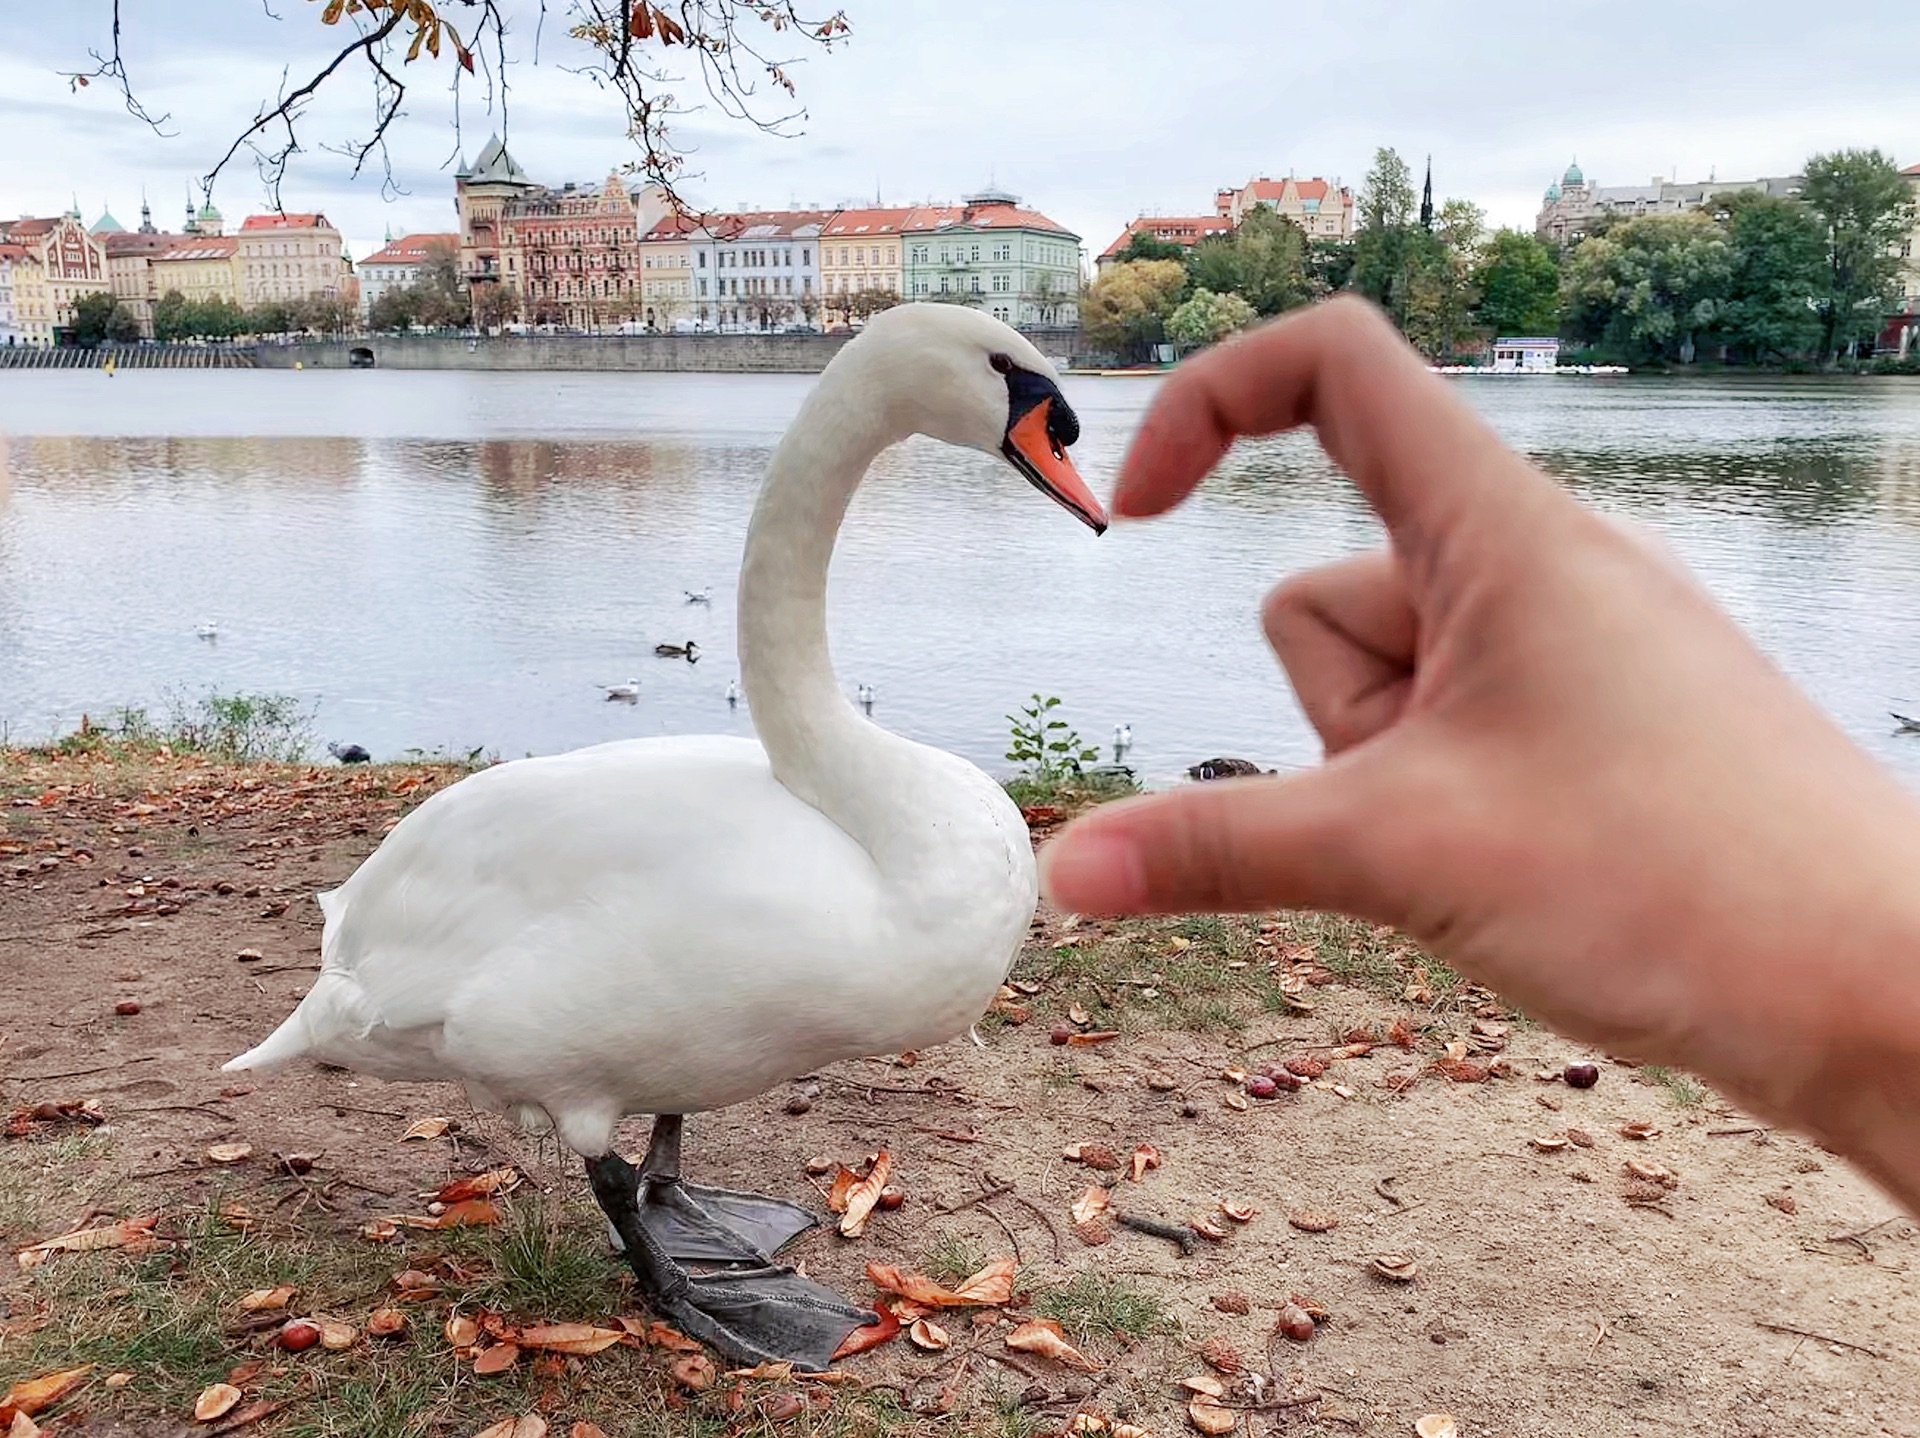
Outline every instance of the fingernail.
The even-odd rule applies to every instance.
[[[1120,834],[1092,833],[1083,835],[1067,835],[1045,848],[1040,857],[1040,875],[1043,892],[1056,907],[1076,913],[1116,913],[1138,911],[1148,899],[1144,856],[1136,843]]]

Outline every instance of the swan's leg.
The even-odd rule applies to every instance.
[[[680,1155],[683,1120],[678,1114],[658,1116],[647,1153],[639,1169],[641,1187],[641,1218],[668,1254],[681,1261],[766,1263],[783,1245],[818,1222],[807,1209],[787,1201],[686,1184],[680,1178]],[[624,1247],[616,1231],[615,1248]]]
[[[642,1199],[640,1187],[658,1182],[613,1153],[585,1161],[596,1199],[622,1238],[629,1261],[650,1306],[687,1334],[713,1346],[730,1361],[750,1365],[765,1361],[790,1362],[807,1371],[824,1371],[841,1341],[858,1326],[875,1321],[873,1313],[851,1307],[829,1290],[785,1266],[765,1263],[702,1274],[691,1273],[674,1260],[642,1214],[654,1205]]]

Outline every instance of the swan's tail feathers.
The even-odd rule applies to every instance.
[[[305,1022],[297,1009],[260,1044],[222,1065],[223,1071],[242,1071],[271,1072],[310,1052]]]
[[[352,1067],[377,1057],[377,1049],[366,1042],[379,1026],[378,1016],[360,984],[347,972],[323,969],[311,990],[288,1018],[255,1048],[226,1063],[222,1069],[269,1072],[303,1056]]]

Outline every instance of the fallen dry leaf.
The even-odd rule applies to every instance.
[[[219,1164],[230,1164],[242,1162],[253,1154],[252,1146],[244,1142],[226,1142],[210,1146],[205,1152],[207,1161]]]
[[[329,1351],[343,1351],[353,1346],[358,1339],[359,1333],[352,1325],[335,1320],[323,1319],[318,1322],[321,1346]]]
[[[521,1175],[516,1167],[508,1167],[449,1182],[434,1195],[437,1201],[447,1204],[453,1204],[510,1190],[519,1183]]]
[[[1224,1241],[1227,1233],[1208,1218],[1197,1218],[1189,1221],[1189,1228],[1199,1236],[1214,1242]]]
[[[445,1135],[451,1127],[451,1120],[445,1117],[436,1116],[421,1119],[408,1128],[401,1137],[401,1141],[428,1140]]]
[[[601,1328],[579,1323],[566,1323],[523,1328],[518,1332],[517,1341],[521,1347],[580,1356],[592,1356],[618,1343],[626,1336],[622,1330]]]
[[[1224,1201],[1219,1202],[1219,1211],[1235,1223],[1248,1223],[1256,1216],[1257,1210],[1252,1204]]]
[[[1530,1139],[1532,1146],[1539,1150],[1548,1152],[1561,1150],[1567,1147],[1569,1141],[1567,1137],[1559,1135],[1541,1135]]]
[[[90,1365],[52,1372],[36,1378],[16,1382],[0,1399],[0,1421],[10,1425],[18,1413],[33,1417],[70,1394],[82,1384],[94,1366]]]
[[[877,1204],[891,1174],[892,1161],[889,1151],[882,1149],[873,1156],[866,1175],[853,1184],[847,1195],[847,1206],[839,1225],[839,1232],[846,1238],[857,1238],[863,1233],[867,1220]]]
[[[134,1380],[135,1375],[130,1372],[120,1371],[109,1375],[104,1381],[104,1386],[110,1390],[116,1390],[130,1385]]]
[[[276,1288],[254,1290],[242,1296],[238,1305],[243,1312],[262,1312],[286,1307],[298,1290],[292,1286],[281,1286]]]
[[[1208,1374],[1197,1374],[1177,1381],[1177,1386],[1192,1394],[1214,1398],[1224,1398],[1226,1391],[1225,1385],[1219,1380]]]
[[[1051,1320],[1030,1320],[1017,1326],[1005,1339],[1007,1347],[1016,1351],[1036,1353],[1082,1371],[1097,1372],[1100,1367],[1066,1340],[1058,1323]]]
[[[193,1416],[196,1421],[206,1423],[224,1416],[240,1402],[243,1396],[240,1389],[228,1383],[216,1383],[205,1388],[197,1397],[193,1406]]]
[[[1418,1438],[1458,1438],[1458,1428],[1456,1419],[1450,1414],[1442,1413],[1423,1415],[1413,1425]]]
[[[569,1430],[569,1438],[608,1438],[607,1434],[597,1425],[585,1420],[580,1420],[573,1423]]]
[[[222,1435],[236,1432],[279,1412],[286,1405],[283,1400],[256,1399],[236,1409],[210,1431]]]
[[[1119,1171],[1123,1166],[1121,1160],[1112,1148],[1098,1143],[1083,1142],[1070,1145],[1063,1151],[1062,1156],[1067,1159],[1101,1171]]]
[[[924,1318],[915,1321],[908,1330],[910,1340],[915,1346],[928,1351],[942,1351],[951,1346],[951,1337],[944,1328]]]
[[[492,1201],[487,1199],[472,1199],[448,1205],[440,1214],[423,1216],[407,1215],[395,1216],[394,1223],[410,1228],[439,1230],[463,1227],[496,1225],[501,1221],[500,1211]]]
[[[397,1237],[399,1232],[399,1226],[390,1219],[380,1218],[368,1221],[361,1229],[361,1237],[373,1242],[388,1242]]]
[[[1198,1432],[1216,1437],[1231,1433],[1238,1424],[1237,1415],[1208,1395],[1197,1395],[1190,1400],[1187,1411],[1189,1422]]]
[[[1431,1066],[1433,1070],[1454,1083],[1484,1083],[1491,1075],[1488,1066],[1460,1058],[1449,1057],[1437,1061]]]
[[[544,1438],[548,1431],[548,1425],[545,1419],[539,1415],[530,1413],[514,1418],[500,1420],[474,1436],[474,1438]]]
[[[1075,1225],[1083,1229],[1099,1220],[1111,1207],[1111,1194],[1109,1189],[1099,1185],[1092,1185],[1072,1206],[1071,1213]]]
[[[1374,1256],[1370,1261],[1371,1271],[1382,1278],[1397,1282],[1411,1282],[1416,1278],[1418,1271],[1417,1263],[1412,1259],[1398,1254]]]
[[[474,1359],[473,1372],[480,1376],[492,1376],[507,1372],[518,1363],[521,1351],[517,1343],[503,1342],[484,1350]]]
[[[1248,1100],[1242,1093],[1233,1092],[1225,1095],[1223,1100],[1226,1106],[1237,1111],[1245,1111],[1249,1106]]]
[[[1162,1167],[1162,1157],[1158,1149],[1150,1144],[1139,1144],[1130,1157],[1130,1176],[1134,1182],[1140,1181],[1145,1172]]]
[[[1644,1141],[1660,1136],[1661,1130],[1651,1122],[1643,1120],[1635,1120],[1622,1125],[1618,1130],[1621,1136],[1633,1140]]]
[[[690,1354],[671,1364],[670,1373],[674,1380],[682,1386],[696,1392],[704,1391],[712,1385],[716,1376],[715,1365],[703,1354]]]
[[[1014,1259],[1002,1258],[994,1261],[950,1290],[923,1276],[906,1274],[891,1266],[872,1264],[867,1265],[868,1278],[883,1292],[892,1293],[929,1307],[1000,1306],[1011,1300],[1017,1267]]]
[[[1658,1184],[1664,1188],[1673,1188],[1678,1186],[1678,1176],[1671,1170],[1656,1162],[1628,1159],[1625,1163],[1625,1170],[1632,1177],[1646,1182]]]
[[[1091,1023],[1091,1015],[1082,1005],[1074,1004],[1069,1007],[1068,1018],[1071,1022],[1084,1028]]]
[[[458,1314],[449,1315],[444,1325],[443,1332],[449,1345],[456,1348],[464,1348],[471,1347],[478,1342],[480,1331],[478,1323],[469,1316]]]
[[[52,1254],[58,1252],[83,1252],[125,1247],[150,1242],[159,1217],[157,1213],[140,1218],[124,1220],[91,1228],[77,1230],[41,1241],[15,1253],[16,1262],[24,1269],[36,1267]]]
[[[15,1413],[11,1425],[7,1430],[5,1438],[41,1438],[43,1431],[35,1421],[23,1413]]]
[[[881,1321],[853,1329],[834,1352],[832,1361],[850,1357],[890,1341],[903,1330],[898,1316],[887,1306],[881,1303],[874,1310]]]
[[[1288,1221],[1294,1228],[1304,1231],[1317,1233],[1329,1231],[1336,1227],[1339,1221],[1336,1215],[1325,1211],[1306,1209],[1289,1210]]]
[[[1120,1037],[1119,1031],[1106,1030],[1102,1031],[1093,1031],[1070,1034],[1067,1041],[1071,1046],[1090,1046],[1105,1043]]]

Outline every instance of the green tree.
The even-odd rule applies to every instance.
[[[1188,254],[1187,249],[1176,243],[1162,240],[1143,230],[1134,232],[1130,237],[1128,244],[1116,254],[1112,263],[1127,263],[1143,260],[1170,260],[1184,262]]]
[[[1088,339],[1096,347],[1133,359],[1142,358],[1150,346],[1163,340],[1165,322],[1183,299],[1188,283],[1186,268],[1171,260],[1149,260],[1109,266],[1088,289],[1081,305],[1081,321]]]
[[[111,293],[98,292],[83,296],[73,305],[70,332],[72,341],[76,346],[89,349],[97,347],[107,339],[110,325],[117,307],[117,300]]]
[[[1393,148],[1377,149],[1374,162],[1365,179],[1359,201],[1360,222],[1363,228],[1370,230],[1406,229],[1414,222],[1417,200],[1410,169]]]
[[[1349,287],[1354,267],[1354,244],[1351,240],[1313,239],[1309,243],[1304,265],[1308,286],[1316,299]]]
[[[136,344],[143,338],[138,316],[127,306],[117,306],[109,318],[106,337],[113,344]]]
[[[1754,362],[1813,353],[1825,339],[1819,306],[1828,278],[1826,237],[1821,221],[1800,201],[1771,197],[1757,190],[1721,197],[1718,210],[1732,248],[1732,267],[1720,324],[1723,339]]]
[[[1843,347],[1853,352],[1861,339],[1873,336],[1897,295],[1898,263],[1891,250],[1907,234],[1913,219],[1913,199],[1894,161],[1877,149],[1816,154],[1808,161],[1802,198],[1826,230],[1828,277],[1821,305],[1823,354],[1830,359]]]
[[[420,296],[412,287],[391,287],[384,290],[369,308],[368,327],[373,330],[386,331],[404,330],[418,322]]]
[[[511,287],[497,283],[480,288],[473,297],[473,316],[475,325],[483,331],[492,332],[515,320],[521,310],[518,292]]]
[[[1566,266],[1562,292],[1568,326],[1574,337],[1632,359],[1662,358],[1692,362],[1697,337],[1716,328],[1722,317],[1733,269],[1733,248],[1713,218],[1698,211],[1681,214],[1648,215],[1617,225],[1605,238],[1585,240],[1574,250]]]
[[[164,342],[179,341],[187,336],[188,303],[182,293],[172,289],[162,296],[155,304],[154,330],[155,338]]]
[[[1247,212],[1232,235],[1211,237],[1196,247],[1188,272],[1193,288],[1240,295],[1260,315],[1274,315],[1308,303],[1315,295],[1306,271],[1307,238],[1301,228],[1270,206],[1262,204]]]
[[[269,300],[255,307],[247,316],[246,327],[249,332],[255,334],[285,334],[297,328],[290,305],[283,301]]]
[[[1166,337],[1181,348],[1191,349],[1210,345],[1252,324],[1258,317],[1254,307],[1238,294],[1219,294],[1204,288],[1198,288],[1170,314],[1165,323]]]
[[[1409,168],[1390,147],[1378,150],[1359,197],[1361,228],[1355,240],[1350,285],[1376,303],[1404,330],[1414,301],[1414,276],[1429,256],[1429,234],[1415,225],[1416,197]],[[1431,285],[1422,302],[1431,303]]]
[[[1475,318],[1495,336],[1550,336],[1558,333],[1560,272],[1552,250],[1531,234],[1504,228],[1493,235],[1481,251],[1474,278],[1481,294]]]

